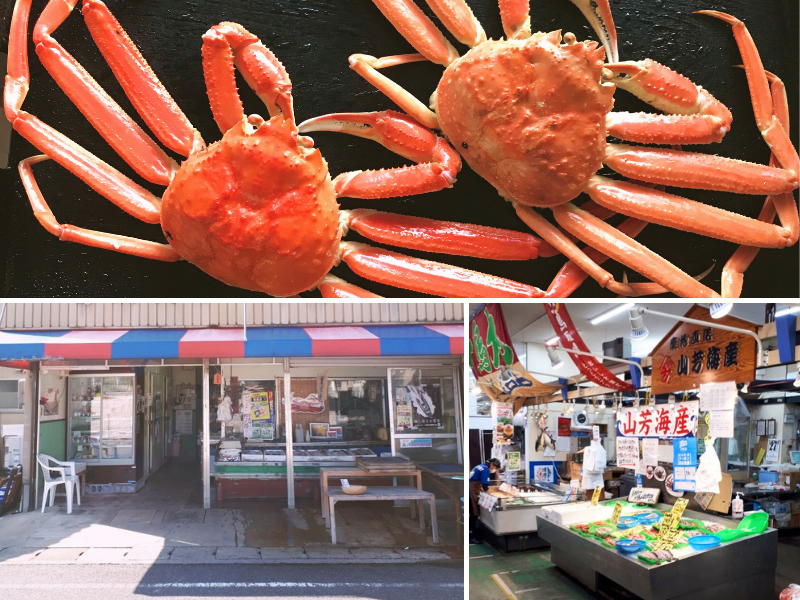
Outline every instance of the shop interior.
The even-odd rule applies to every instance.
[[[795,343],[799,306],[782,304],[695,305],[683,303],[630,302],[613,304],[562,303],[574,327],[570,329],[549,316],[544,304],[499,304],[518,367],[500,366],[493,379],[472,367],[469,376],[469,468],[497,457],[502,466],[485,491],[470,487],[479,504],[470,529],[470,597],[643,598],[772,598],[800,578],[800,378]],[[487,343],[480,317],[490,305],[471,304],[470,327],[472,346],[484,345],[489,355],[504,342],[497,317]],[[711,455],[718,460],[718,472],[711,468],[716,493],[695,491],[707,489]],[[575,338],[583,339],[586,353],[567,352]],[[597,365],[620,383],[598,378]],[[596,359],[595,367],[577,364],[583,358]],[[673,516],[676,525],[673,539],[666,535]],[[477,352],[471,363],[481,362]]]

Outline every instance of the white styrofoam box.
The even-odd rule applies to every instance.
[[[581,503],[564,504],[543,507],[541,515],[545,519],[557,525],[568,526],[572,524],[608,519],[613,515],[613,507],[600,505],[596,506],[591,506],[590,502],[579,502]]]

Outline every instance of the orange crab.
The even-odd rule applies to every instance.
[[[4,101],[5,114],[15,130],[45,154],[21,161],[19,170],[36,218],[48,231],[63,240],[163,261],[187,260],[227,284],[279,296],[291,296],[318,286],[324,297],[370,297],[374,295],[328,274],[332,266],[342,259],[361,276],[411,290],[455,297],[514,296],[542,296],[540,289],[513,281],[340,240],[350,228],[392,245],[427,250],[441,248],[453,253],[503,259],[535,259],[540,241],[530,234],[366,210],[339,211],[336,197],[378,198],[425,193],[451,187],[462,164],[458,154],[445,142],[407,116],[389,111],[371,119],[371,136],[391,150],[419,164],[406,168],[346,173],[331,182],[326,163],[310,138],[299,135],[295,123],[289,77],[280,62],[256,37],[237,24],[224,22],[213,27],[203,36],[203,67],[212,113],[224,137],[208,147],[158,79],[108,8],[98,0],[83,0],[82,12],[93,39],[131,102],[157,139],[187,160],[178,166],[108,95],[52,35],[74,8],[76,1],[49,0],[32,31],[38,57],[54,79],[113,149],[145,180],[168,187],[161,199],[21,108],[28,89],[27,34],[31,0],[17,0],[12,20]],[[32,164],[51,158],[128,213],[148,223],[160,224],[168,245],[60,224],[44,200],[33,174]],[[235,83],[234,68],[238,68],[270,112],[268,122],[257,115],[245,116]]]
[[[570,259],[548,289],[547,296],[567,296],[589,275],[616,294],[631,295],[669,291],[685,297],[710,297],[718,294],[633,239],[650,222],[741,244],[723,270],[722,296],[739,296],[744,272],[760,247],[783,248],[798,242],[798,214],[792,191],[797,189],[800,160],[788,136],[788,107],[782,81],[764,70],[754,43],[741,20],[717,11],[698,11],[730,23],[743,59],[758,127],[772,151],[770,166],[679,150],[675,145],[719,142],[731,126],[731,112],[707,91],[655,61],[623,62],[618,61],[616,35],[608,0],[572,0],[587,17],[604,45],[605,53],[596,42],[578,42],[569,32],[531,33],[529,0],[498,0],[506,39],[489,40],[464,0],[426,0],[450,34],[471,49],[462,57],[412,0],[372,0],[419,54],[382,57],[352,54],[349,65],[424,126],[440,130],[472,168],[512,202],[519,216],[544,240],[539,249],[540,257],[560,252]],[[757,220],[654,189],[656,185],[768,195]],[[427,59],[447,67],[428,107],[380,72],[383,68]],[[364,136],[363,118],[352,114],[328,114],[300,124],[301,133],[325,130]],[[611,112],[617,85],[666,114]],[[655,283],[621,284],[599,265],[609,257],[637,271]],[[602,164],[640,183],[618,181],[596,175]],[[669,149],[606,143],[607,134],[626,141],[673,146]],[[566,234],[546,220],[531,207],[549,207]],[[616,212],[630,217],[616,229],[603,221]],[[580,208],[571,202],[584,191],[592,198]],[[575,245],[575,238],[590,245],[584,252]],[[777,213],[781,225],[772,224]]]

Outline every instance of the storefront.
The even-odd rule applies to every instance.
[[[772,598],[775,594],[780,540],[796,540],[792,511],[800,492],[800,458],[797,454],[797,386],[796,321],[791,305],[736,305],[727,318],[702,305],[628,305],[503,305],[509,338],[520,364],[542,384],[557,384],[558,391],[505,415],[494,398],[486,398],[477,373],[470,400],[471,439],[483,443],[484,455],[500,458],[504,468],[495,486],[483,495],[478,530],[483,540],[510,552],[550,545],[547,560],[598,596],[652,598]],[[495,558],[475,545],[470,555],[487,559],[471,571],[471,587],[480,588],[484,569],[510,574],[492,579],[491,586],[513,594],[537,585],[542,594],[559,588],[539,570],[534,581],[524,558]],[[544,482],[564,495],[543,506],[534,506]],[[595,356],[598,363],[586,366],[572,356],[579,342],[585,346],[575,357]],[[528,572],[524,588],[511,574]],[[800,570],[778,576],[800,579]],[[572,502],[569,488],[581,496]],[[598,364],[609,372],[598,375]]]
[[[293,508],[296,496],[315,495],[321,466],[354,465],[357,456],[404,455],[416,463],[461,465],[463,325],[456,323],[419,324],[351,326],[203,328],[184,329],[158,328],[0,332],[0,360],[27,361],[39,402],[32,425],[38,432],[36,453],[86,463],[86,492],[136,492],[170,456],[179,461],[201,460],[205,508],[214,497],[281,497]]]

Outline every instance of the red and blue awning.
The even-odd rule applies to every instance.
[[[383,325],[363,327],[252,327],[247,329],[247,342],[242,328],[183,329],[91,330],[36,331],[32,332],[0,331],[0,361],[92,359],[148,359],[282,357],[463,355],[464,327],[459,325]]]

